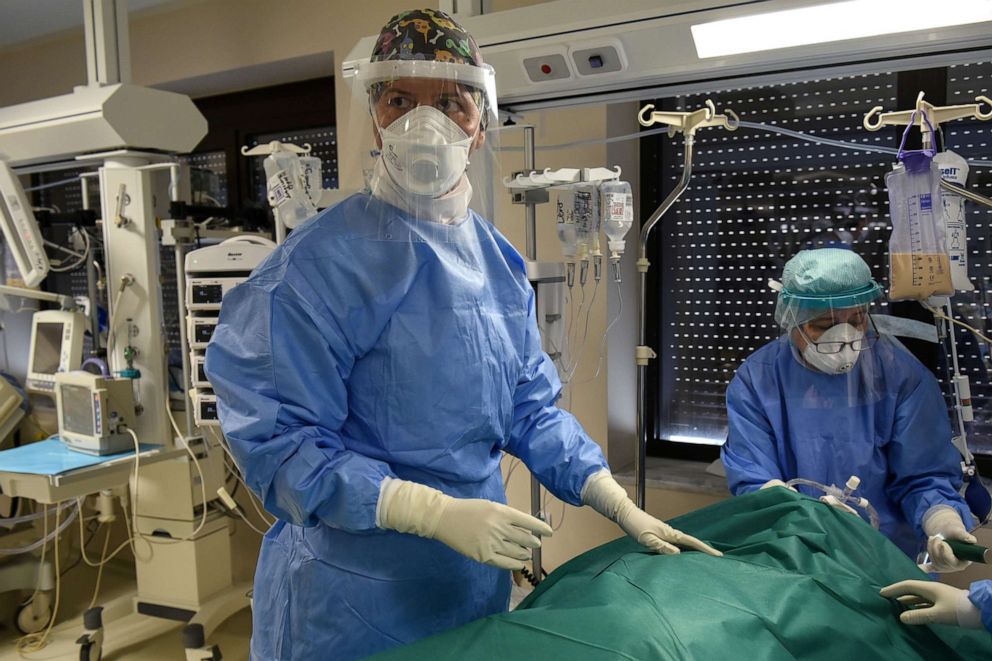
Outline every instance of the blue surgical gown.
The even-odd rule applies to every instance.
[[[958,490],[962,483],[960,456],[951,441],[952,433],[944,400],[934,376],[900,344],[886,335],[862,355],[850,374],[824,375],[801,364],[786,335],[754,352],[741,365],[727,390],[729,434],[721,453],[731,491],[736,495],[754,492],[769,480],[802,478],[842,487],[853,474],[862,480],[857,494],[868,499],[880,515],[880,531],[913,558],[926,545],[921,525],[922,516],[934,505],[948,505],[957,510],[968,528],[974,527],[972,516]],[[824,495],[803,485],[799,490],[811,496]]]
[[[279,520],[264,537],[255,577],[252,659],[354,659],[507,609],[510,573],[466,558],[439,542],[376,528],[376,509],[382,479],[395,477],[428,485],[453,496],[506,502],[499,462],[504,451],[519,457],[556,497],[577,506],[586,477],[607,466],[599,446],[588,437],[574,417],[555,406],[561,387],[554,365],[541,348],[532,290],[519,254],[494,227],[473,212],[459,225],[445,225],[415,219],[363,193],[348,199],[298,229],[243,283],[225,296],[218,326],[207,351],[206,372],[217,394],[221,425],[249,486]]]
[[[987,630],[992,632],[992,580],[982,580],[971,583],[969,591],[969,599],[975,607],[979,609],[981,614],[982,623]]]

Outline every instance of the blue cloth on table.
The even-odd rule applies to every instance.
[[[82,453],[69,448],[56,438],[51,438],[46,440],[17,447],[0,452],[0,472],[9,472],[39,475],[57,475],[79,469],[105,463],[135,454],[131,450],[116,454],[99,456]],[[159,447],[155,445],[140,445],[142,452]]]

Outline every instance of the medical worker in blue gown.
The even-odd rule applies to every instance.
[[[879,333],[868,306],[882,294],[866,263],[852,251],[834,248],[799,251],[785,266],[774,317],[786,334],[750,355],[739,368],[727,391],[729,434],[721,454],[731,491],[737,496],[798,478],[842,486],[854,474],[862,480],[858,495],[868,499],[880,515],[880,531],[913,558],[926,547],[935,571],[955,571],[969,564],[955,558],[944,538],[975,542],[969,531],[974,525],[972,516],[958,490],[962,483],[960,456],[953,445],[946,405],[935,377],[893,337]],[[814,496],[820,493],[802,486],[798,489]]]
[[[508,609],[512,569],[521,568],[552,530],[544,522],[507,506],[499,463],[504,452],[519,457],[554,495],[572,505],[590,504],[651,550],[672,554],[683,548],[720,553],[637,509],[611,475],[600,449],[571,415],[554,406],[561,388],[554,365],[541,347],[533,300],[522,258],[492,224],[468,208],[473,189],[466,174],[467,160],[479,156],[496,115],[492,69],[484,64],[473,38],[443,12],[428,9],[399,14],[385,26],[370,59],[357,69],[378,152],[368,192],[353,196],[296,229],[248,281],[227,294],[205,367],[216,391],[223,430],[249,485],[279,519],[263,540],[254,586],[252,659],[355,659]]]

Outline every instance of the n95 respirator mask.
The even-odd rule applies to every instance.
[[[396,184],[411,193],[422,196],[437,197],[445,194],[455,186],[465,171],[473,138],[465,133],[458,124],[434,107],[419,106],[392,122],[389,126],[380,128],[383,163]]]

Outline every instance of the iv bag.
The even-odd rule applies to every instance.
[[[610,258],[619,259],[625,248],[625,238],[633,223],[633,203],[630,183],[623,181],[612,181],[601,184],[603,224],[606,233],[609,239],[609,248],[612,253]]]
[[[956,291],[974,291],[974,286],[968,277],[967,261],[966,202],[962,196],[942,190],[942,221],[949,261],[953,286]],[[937,164],[943,179],[960,187],[965,187],[970,169],[964,157],[952,151],[948,150],[936,155],[933,160]]]
[[[294,228],[310,217],[317,213],[317,209],[304,189],[304,181],[299,157],[294,153],[283,151],[276,151],[264,159],[263,164],[267,180],[267,192],[268,200],[279,220],[289,228]]]
[[[574,215],[574,206],[573,197],[570,191],[563,190],[558,193],[556,204],[556,225],[558,238],[562,245],[563,256],[567,261],[574,261],[577,248],[577,232]]]
[[[301,156],[299,159],[303,188],[306,195],[311,204],[316,208],[319,204],[323,193],[322,178],[322,162],[320,158],[312,156]]]
[[[954,294],[941,217],[943,207],[940,188],[941,176],[938,166],[933,160],[934,150],[904,151],[904,145],[918,113],[914,112],[903,135],[898,154],[899,161],[885,177],[889,197],[892,232],[889,243],[890,259],[890,300],[924,300],[932,296]],[[922,120],[927,124],[930,136],[935,134],[925,113]]]

